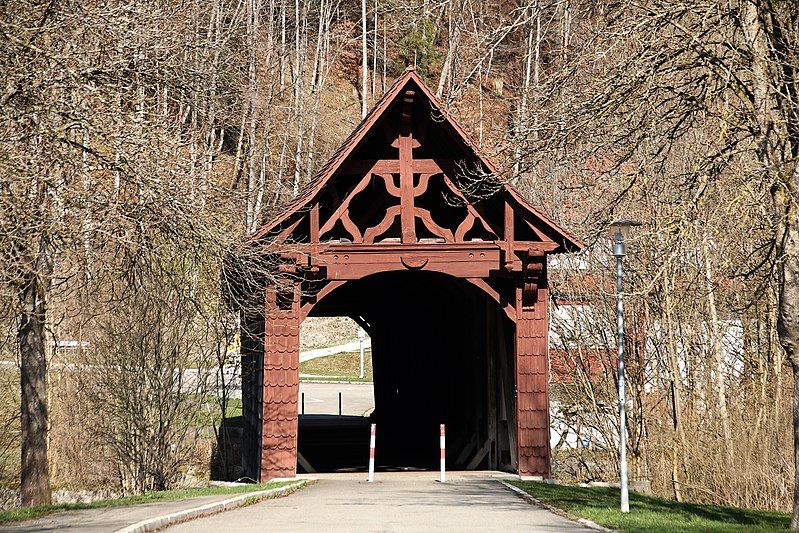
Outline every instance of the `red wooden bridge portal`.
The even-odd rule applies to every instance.
[[[525,201],[514,189],[494,178],[496,171],[411,68],[391,88],[289,207],[262,227],[251,239],[284,245],[279,268],[280,281],[266,288],[264,316],[245,318],[245,330],[258,333],[245,338],[242,349],[245,370],[243,463],[249,475],[262,481],[297,474],[299,328],[307,316],[349,316],[360,322],[372,338],[375,397],[374,420],[378,428],[377,464],[385,466],[436,466],[439,423],[447,423],[447,464],[459,468],[487,468],[514,471],[526,476],[550,476],[549,442],[546,254],[579,250],[581,242]]]

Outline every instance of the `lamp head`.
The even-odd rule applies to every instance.
[[[623,218],[612,221],[609,227],[611,239],[616,240],[618,234],[621,234],[622,240],[628,237],[633,227],[638,227],[642,225],[642,223],[633,219]]]
[[[624,241],[629,235],[633,227],[637,227],[642,225],[642,223],[635,220],[624,218],[613,221],[610,225],[610,236],[612,243],[612,252],[615,257],[620,258],[626,255],[625,250]]]

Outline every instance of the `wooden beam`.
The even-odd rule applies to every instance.
[[[334,212],[321,228],[320,231],[320,236],[330,231],[334,227],[336,222],[341,219],[343,213],[345,213],[349,208],[350,203],[354,197],[362,191],[369,183],[371,179],[371,174],[367,174],[361,178],[359,183],[348,192],[345,198]],[[330,192],[334,192],[332,188]]]
[[[510,467],[515,470],[518,466],[517,457],[517,432],[515,399],[513,391],[515,391],[516,382],[514,354],[509,354],[507,348],[504,332],[502,329],[498,329],[499,335],[497,335],[497,351],[499,360],[502,366],[502,376],[503,392],[507,392],[507,396],[503,396],[503,404],[505,408],[505,419],[507,422],[508,440],[508,444],[510,455]]]
[[[462,243],[458,244],[444,243],[420,244],[413,245],[397,243],[368,247],[349,244],[331,245],[320,251],[318,258],[313,261],[324,269],[327,279],[332,280],[358,279],[371,274],[388,271],[417,270],[433,271],[449,274],[456,277],[487,278],[500,269],[501,251],[494,243]]]
[[[473,226],[476,219],[474,215],[471,211],[467,211],[467,215],[463,221],[461,222],[456,230],[454,237],[456,242],[463,242],[467,233]]]
[[[390,173],[384,173],[375,174],[384,180],[386,189],[389,195],[398,198],[401,196],[400,188],[396,186],[394,180],[394,176]]]
[[[347,164],[340,172],[342,174],[351,174],[362,175],[367,173],[382,174],[400,173],[400,160],[386,159],[380,160],[355,160]],[[414,159],[412,163],[413,172],[434,174],[444,172],[443,168],[448,164],[452,164],[450,160],[418,159]]]
[[[320,230],[319,207],[319,203],[315,201],[311,209],[310,218],[310,242],[313,244],[318,244],[320,239]]]
[[[481,224],[486,231],[498,238],[501,232],[491,228],[488,222],[459,189],[455,184],[453,178],[456,174],[456,170],[454,162],[450,160],[438,160],[441,164],[442,171],[446,187],[462,201],[466,207],[468,212],[472,214]]]
[[[364,233],[363,238],[365,244],[372,244],[374,240],[388,230],[394,222],[394,219],[399,215],[401,210],[400,206],[393,205],[387,208],[385,215],[382,221],[375,226],[367,229]]]
[[[416,243],[414,202],[413,141],[411,127],[411,116],[415,92],[409,89],[404,95],[401,130],[399,140],[400,188],[400,201],[401,237],[403,244]]]
[[[498,304],[499,304],[503,311],[510,320],[514,322],[516,321],[516,311],[512,303],[508,301],[501,295],[487,282],[481,278],[466,278],[466,280],[482,290]]]
[[[430,179],[436,174],[434,173],[420,173],[420,179],[419,184],[414,187],[413,193],[415,197],[422,196],[426,191],[428,187]]]
[[[495,350],[489,344],[486,348],[486,371],[484,387],[487,393],[486,396],[487,434],[489,446],[488,461],[488,468],[492,470],[497,470],[497,455],[496,444],[492,446],[491,443],[496,443],[497,429],[496,379],[497,373],[496,369]],[[496,330],[496,326],[494,326],[493,330]]]
[[[300,322],[302,322],[308,315],[316,304],[324,298],[328,294],[337,288],[345,284],[345,281],[330,281],[313,296],[313,300],[302,305],[300,312]]]
[[[286,227],[282,229],[278,235],[276,236],[275,240],[280,241],[284,241],[298,226],[302,220],[302,216],[296,218],[296,220]]]
[[[316,470],[312,466],[303,456],[300,452],[297,452],[297,461],[300,466],[308,473],[316,473]]]
[[[542,256],[557,249],[559,245],[553,241],[549,240],[544,242],[534,241],[513,241],[513,250],[518,251],[523,251],[528,252],[532,255]]]
[[[532,231],[533,231],[540,240],[546,242],[553,242],[552,240],[536,227],[536,225],[532,223],[528,220],[524,220],[524,222],[528,227]]]
[[[414,215],[421,219],[426,228],[432,233],[437,236],[443,238],[446,242],[451,243],[455,241],[452,231],[447,228],[443,228],[434,222],[432,218],[432,215],[429,210],[421,208],[414,208]]]
[[[475,434],[472,434],[471,439],[467,442],[458,456],[454,464],[457,465],[461,465],[465,462],[469,455],[475,447],[477,443],[477,438]]]
[[[504,238],[506,246],[505,249],[506,256],[505,257],[505,265],[506,270],[512,270],[512,262],[514,247],[514,212],[510,203],[506,198],[504,205]]]
[[[485,219],[475,208],[472,204],[458,188],[447,174],[444,174],[444,183],[450,191],[458,197],[465,205],[468,213],[475,217],[481,224],[487,233],[493,234],[496,238],[499,234],[491,228]]]
[[[475,470],[476,468],[482,461],[489,451],[491,442],[490,440],[486,440],[484,444],[472,459],[466,466],[465,470]]]

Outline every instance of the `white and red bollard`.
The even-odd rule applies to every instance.
[[[445,481],[445,424],[440,424],[440,477],[439,482],[444,483]]]
[[[370,441],[369,465],[368,468],[368,482],[374,482],[375,453],[376,435],[376,424],[371,424]]]

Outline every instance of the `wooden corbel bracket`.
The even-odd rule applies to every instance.
[[[522,283],[522,308],[530,308],[534,306],[538,298],[538,289],[543,283],[544,263],[546,260],[544,256],[535,253],[534,249],[528,249],[523,252]]]

